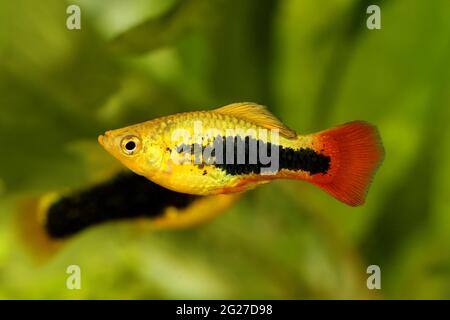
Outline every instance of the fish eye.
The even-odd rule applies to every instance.
[[[136,148],[136,146],[135,142],[131,141],[130,141],[126,143],[125,146],[126,150],[131,152],[135,150],[134,149]]]
[[[132,155],[139,151],[140,147],[140,141],[138,137],[134,136],[127,136],[123,138],[121,142],[121,148],[124,154],[125,153],[127,155]]]

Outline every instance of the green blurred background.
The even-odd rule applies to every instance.
[[[394,0],[389,1],[315,0],[113,0],[33,1],[0,1],[0,298],[107,298],[212,299],[223,298],[324,299],[345,298],[450,298],[450,220],[449,185],[450,131],[448,127],[450,99],[450,1]],[[363,207],[353,208],[343,205],[315,187],[302,182],[278,181],[246,193],[230,210],[210,223],[184,231],[138,232],[132,222],[106,224],[88,229],[67,243],[64,249],[46,264],[36,266],[16,238],[15,207],[22,199],[41,192],[64,191],[89,185],[116,163],[96,144],[97,135],[106,130],[181,111],[209,109],[240,100],[264,103],[290,127],[306,134],[358,118],[378,125],[387,153]],[[78,263],[82,273],[82,290],[66,289],[66,266]],[[371,3],[380,5],[382,30],[366,29],[366,9]],[[381,290],[366,289],[366,267],[372,264],[381,266]],[[66,29],[67,5],[76,3],[81,9],[81,30]]]

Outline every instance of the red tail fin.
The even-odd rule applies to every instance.
[[[360,121],[355,121],[337,127],[320,132],[316,134],[319,143],[324,146],[326,152],[331,158],[331,165],[326,179],[320,178],[315,179],[313,178],[311,182],[317,185],[324,190],[332,195],[337,199],[351,206],[358,206],[364,203],[366,194],[372,179],[384,156],[384,152],[378,130],[372,125],[366,122]]]

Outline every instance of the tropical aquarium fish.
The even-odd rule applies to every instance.
[[[16,224],[20,241],[36,262],[45,262],[61,249],[66,242],[86,230],[106,223],[119,222],[133,222],[138,228],[144,231],[151,230],[167,230],[189,228],[207,222],[222,213],[234,203],[238,195],[222,195],[198,196],[175,192],[150,182],[143,177],[130,172],[122,172],[106,180],[79,190],[61,193],[53,192],[26,198],[21,201],[17,209]]]
[[[301,135],[286,126],[263,106],[246,102],[232,104],[209,111],[200,111],[180,113],[109,131],[98,137],[99,143],[124,165],[136,173],[164,187],[178,192],[196,195],[224,194],[244,191],[275,179],[288,179],[305,180],[319,187],[346,204],[356,206],[363,204],[371,181],[384,156],[382,144],[376,127],[364,121],[355,121],[316,133]]]

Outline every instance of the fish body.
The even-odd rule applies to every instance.
[[[31,196],[20,200],[17,207],[15,217],[15,224],[20,242],[36,263],[45,263],[63,248],[66,242],[85,230],[102,224],[121,221],[135,224],[138,230],[170,230],[188,228],[207,222],[226,211],[238,198],[240,194],[197,196],[174,192],[151,182],[141,176],[130,172],[117,174],[105,180],[81,189],[62,193],[54,192]],[[154,197],[146,197],[150,193]]]
[[[314,134],[300,135],[285,125],[264,107],[253,103],[236,103],[212,110],[189,112],[166,116],[123,128],[109,131],[99,137],[100,144],[109,152],[131,170],[166,188],[179,192],[198,195],[209,195],[244,191],[275,179],[294,179],[305,180],[317,185],[345,203],[352,205],[362,204],[370,181],[383,156],[383,152],[377,130],[371,125],[365,122],[355,122]]]

